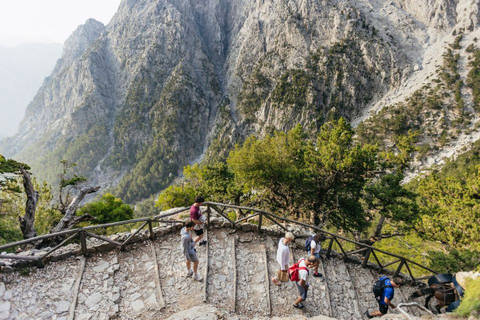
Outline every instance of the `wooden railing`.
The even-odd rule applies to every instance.
[[[358,253],[365,253],[363,260],[361,264],[363,268],[366,268],[369,262],[376,266],[379,272],[387,271],[387,267],[394,265],[398,263],[397,267],[393,273],[394,277],[399,275],[405,268],[413,282],[426,279],[435,274],[439,273],[416,262],[396,254],[385,251],[363,243],[358,242],[340,235],[329,232],[317,227],[304,223],[275,215],[266,211],[253,208],[210,202],[205,202],[206,205],[216,210],[219,214],[232,223],[233,226],[243,221],[258,217],[258,226],[257,231],[261,234],[263,218],[264,217],[286,231],[290,231],[286,226],[282,225],[279,221],[287,222],[309,228],[325,235],[329,241],[326,255],[329,259],[332,253],[332,249],[334,244],[338,246],[341,252],[341,256],[345,259]],[[233,222],[224,211],[228,208],[238,210],[241,214],[246,216]],[[410,265],[414,265],[428,273],[428,275],[416,278],[413,274]],[[377,253],[381,253],[394,259],[382,265]],[[349,243],[361,249],[346,251],[341,241]],[[369,261],[373,255],[374,262]],[[211,210],[207,210],[208,215]]]
[[[341,256],[346,259],[355,254],[366,252],[361,267],[366,268],[372,256],[376,260],[372,263],[376,265],[379,272],[386,271],[389,266],[399,263],[393,275],[398,276],[405,268],[414,282],[428,278],[433,274],[437,274],[437,272],[409,259],[347,238],[337,234],[332,233],[311,225],[290,219],[278,216],[264,210],[248,207],[225,204],[213,202],[205,202],[204,205],[207,206],[207,228],[208,228],[213,208],[222,218],[231,223],[231,228],[236,228],[240,224],[251,219],[256,218],[257,226],[257,232],[261,233],[263,221],[264,217],[285,231],[291,231],[280,222],[286,222],[302,226],[324,234],[329,241],[326,256],[329,258],[332,254],[332,250],[334,243],[338,246],[341,252]],[[68,242],[78,238],[80,242],[82,255],[88,255],[87,240],[88,237],[96,238],[124,249],[127,244],[143,229],[148,227],[150,240],[154,240],[155,236],[153,229],[153,223],[182,223],[185,221],[175,220],[165,220],[165,218],[184,212],[188,211],[190,207],[184,207],[168,213],[158,215],[151,218],[142,218],[75,229],[45,235],[0,246],[0,252],[12,248],[23,245],[36,243],[39,241],[48,239],[68,236],[63,241],[41,256],[27,256],[7,254],[0,254],[0,258],[43,262],[47,257],[60,248]],[[93,233],[93,230],[124,225],[134,224],[136,223],[142,223],[140,227],[133,233],[128,236],[122,243],[103,236]],[[423,277],[415,278],[410,268],[412,264],[428,272],[429,276]],[[228,209],[233,209],[241,214],[243,218],[232,220],[225,211]],[[393,258],[394,260],[382,265],[377,255],[378,252]],[[346,251],[342,245],[342,241],[353,244],[361,249]]]

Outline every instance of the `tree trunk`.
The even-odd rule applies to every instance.
[[[52,233],[59,232],[65,230],[71,229],[74,224],[75,224],[76,220],[75,213],[78,206],[85,196],[88,194],[96,192],[99,190],[100,186],[94,187],[85,187],[81,189],[79,195],[73,199],[71,203],[68,206],[64,216],[54,228],[49,232]]]
[[[381,215],[379,222],[378,222],[374,232],[372,236],[371,235],[371,239],[372,237],[376,239],[381,239],[381,234],[383,226],[385,220],[385,216],[383,215]]]
[[[33,185],[29,173],[25,169],[21,168],[20,170],[23,178],[23,184],[27,197],[25,212],[24,216],[19,217],[20,226],[24,239],[32,238],[36,236],[36,232],[34,228],[35,214],[37,204],[38,200],[38,191],[34,190],[34,186]]]

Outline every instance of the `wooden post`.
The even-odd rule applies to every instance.
[[[267,253],[267,249],[265,245],[263,245],[264,249],[263,251],[264,255],[264,262],[265,278],[266,284],[267,304],[267,312],[266,316],[270,317],[271,313],[271,306],[270,287],[270,283],[268,271],[268,264]]]
[[[366,254],[363,261],[361,266],[363,267],[361,268],[366,268],[370,255],[372,251],[372,249],[369,249]]]
[[[263,214],[261,213],[259,214],[258,227],[258,233],[261,234],[261,229]]]
[[[155,240],[155,235],[153,231],[152,221],[150,220],[148,220],[149,236],[149,237],[151,241]]]
[[[394,277],[397,277],[399,274],[405,262],[406,261],[402,259],[399,265],[394,274]]]
[[[207,212],[206,210],[207,216],[207,222],[206,229],[209,230],[210,228],[210,220],[211,210],[210,205],[207,205]]]
[[[155,247],[152,242],[150,242],[151,246],[152,254],[153,260],[154,258],[155,276],[155,280],[159,297],[159,308],[160,310],[164,308],[165,308],[165,302],[162,291],[160,279],[160,274],[159,270],[157,257]]]
[[[325,279],[325,291],[328,307],[329,317],[333,318],[333,313],[330,296],[329,291],[327,275],[324,268],[323,261],[321,260],[319,260],[319,265],[321,269],[321,271]]]
[[[206,303],[208,299],[207,298],[207,287],[208,281],[207,281],[209,266],[209,244],[208,233],[206,229],[205,232],[205,237],[207,241],[206,246],[206,257],[207,257],[205,265],[204,282],[204,295],[203,302],[205,302]]]
[[[234,279],[233,280],[233,308],[232,313],[235,313],[236,311],[236,302],[237,282],[237,277],[236,258],[236,238],[234,237],[232,237],[232,247],[233,275]]]
[[[85,257],[87,254],[86,236],[84,229],[83,231],[82,229],[79,233],[81,245],[82,252]]]
[[[85,268],[86,263],[86,259],[87,258],[83,257],[81,262],[80,269],[76,278],[73,290],[72,299],[69,309],[68,320],[73,320],[75,316],[75,311],[78,301],[78,294],[79,292],[82,279]]]
[[[334,240],[334,238],[332,237],[329,244],[326,255],[327,258],[330,258],[330,255],[332,248]]]

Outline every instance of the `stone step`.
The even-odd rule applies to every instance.
[[[160,281],[166,308],[162,312],[162,318],[166,318],[167,316],[177,312],[203,303],[203,289],[204,281],[194,281],[191,276],[187,277],[186,261],[180,249],[180,231],[176,232],[177,233],[164,235],[161,239],[154,241],[160,275]],[[199,268],[198,273],[203,276],[205,272],[207,259],[206,252],[206,246],[197,246],[197,255],[199,259]]]
[[[75,311],[75,320],[102,319],[107,319],[117,316],[119,312],[120,288],[115,282],[115,274],[120,269],[118,258],[117,251],[112,251],[107,253],[95,255],[87,259],[84,273],[81,282],[78,298],[78,302]]]
[[[8,275],[4,282],[0,282],[0,319],[51,319],[55,316],[62,317],[68,316],[74,284],[81,264],[80,258],[71,258],[59,263],[53,263],[49,264],[42,269],[33,269],[27,268],[20,272],[16,272]]]
[[[351,278],[348,272],[345,261],[332,257],[330,259],[326,259],[323,261],[325,270],[325,277],[327,282],[330,295],[333,317],[338,319],[353,320],[362,318],[358,304],[355,289]]]
[[[234,236],[229,234],[232,230],[224,229],[220,229],[220,230],[208,231],[209,259],[209,263],[207,283],[207,303],[215,305],[218,309],[223,310],[234,311],[234,277],[235,279],[234,270],[233,250],[235,250],[234,240]]]
[[[115,295],[114,302],[118,303],[122,319],[157,318],[162,305],[162,297],[158,291],[157,284],[155,277],[157,277],[155,266],[156,262],[154,254],[152,254],[152,244],[149,240],[141,243],[137,243],[127,247],[127,251],[119,253],[118,258],[120,266],[118,271],[115,275],[115,282],[120,289],[120,293]]]
[[[270,280],[270,291],[272,311],[272,316],[276,316],[280,317],[288,315],[298,315],[302,314],[302,311],[293,307],[293,304],[297,296],[297,290],[294,283],[290,281],[281,283],[281,286],[277,286]],[[276,259],[278,244],[280,237],[271,238],[267,236],[265,245],[266,244],[268,263],[269,279],[270,279],[276,275],[276,270],[280,270],[280,266]],[[294,263],[292,255],[290,253],[290,260],[289,267]]]
[[[264,261],[265,250],[264,239],[257,234],[249,233],[242,236],[237,243],[236,254],[237,283],[236,302],[236,306],[237,314],[241,314],[245,316],[270,316],[268,296],[267,289],[269,285],[266,280]]]
[[[356,290],[357,298],[360,311],[362,314],[366,311],[372,312],[373,310],[378,309],[378,304],[376,300],[372,291],[372,286],[375,281],[371,274],[369,270],[361,267],[361,265],[351,263],[347,263],[347,267]]]

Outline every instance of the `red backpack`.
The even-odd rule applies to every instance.
[[[300,280],[299,275],[299,269],[308,271],[307,272],[307,273],[309,272],[308,268],[302,266],[302,267],[299,266],[302,261],[304,261],[304,259],[300,259],[297,263],[291,266],[288,270],[288,274],[290,281],[294,281],[297,282]]]

